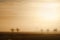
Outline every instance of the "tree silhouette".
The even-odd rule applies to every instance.
[[[54,32],[57,32],[57,29],[54,29]]]
[[[19,30],[20,29],[16,28],[16,31],[19,32]]]
[[[47,29],[47,32],[49,32],[49,29]]]
[[[14,32],[14,29],[12,27],[11,32]]]
[[[43,29],[41,29],[41,32],[43,32]]]

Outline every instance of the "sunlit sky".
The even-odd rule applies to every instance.
[[[4,1],[0,0],[0,31],[7,32],[5,31],[10,31],[11,28],[15,28],[14,29],[18,28],[21,30],[19,31],[26,32],[40,32],[40,29],[44,29],[42,30],[46,31],[46,29],[50,29],[51,30],[56,29],[54,28],[60,29],[60,10],[59,12],[60,8],[60,1],[58,0],[12,0],[14,1],[10,0],[6,0]],[[15,29],[15,31],[16,31],[16,30]]]

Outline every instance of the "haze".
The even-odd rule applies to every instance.
[[[3,32],[1,31],[6,32],[8,32],[6,31],[10,32],[10,29],[13,28],[15,29],[18,28],[21,30],[19,31],[26,32],[40,32],[40,29],[44,29],[42,30],[46,31],[46,29],[50,29],[51,31],[56,28],[59,30],[60,28],[60,10],[59,12],[60,8],[60,2],[59,4],[60,1],[58,0],[2,0],[4,1],[0,0],[0,32]]]

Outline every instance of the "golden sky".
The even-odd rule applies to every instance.
[[[60,10],[59,12],[60,8],[60,2],[59,4],[60,1],[58,0],[7,0],[3,1],[5,0],[2,1],[0,0],[0,31],[5,31],[3,32],[10,31],[11,28],[17,29],[16,28],[22,29],[20,30],[24,32],[26,31],[29,32],[40,32],[40,29],[44,29],[42,30],[46,31],[46,29],[50,29],[51,30],[56,29],[54,28],[60,29],[60,24],[59,26],[60,22]]]

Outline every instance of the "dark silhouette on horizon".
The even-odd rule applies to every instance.
[[[19,32],[19,28],[16,28],[16,31]]]
[[[57,32],[59,30],[55,29],[54,28],[54,32]]]
[[[14,32],[14,29],[12,27],[11,32]]]

